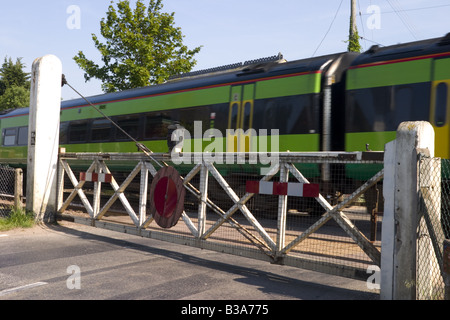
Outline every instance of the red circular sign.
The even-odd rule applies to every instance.
[[[167,218],[170,217],[175,209],[177,201],[177,191],[176,186],[172,179],[169,177],[164,176],[159,179],[156,184],[154,192],[154,199],[156,210],[160,215]]]
[[[150,209],[150,214],[152,214],[154,219],[159,226],[163,228],[169,228],[174,226],[178,221],[184,209],[184,203],[185,189],[183,185],[182,180],[177,171],[172,167],[165,167],[160,169],[153,179],[150,191],[150,200],[151,204]]]

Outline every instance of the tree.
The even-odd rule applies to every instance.
[[[0,69],[0,110],[23,107],[29,107],[30,89],[30,74],[23,71],[25,67],[21,60],[23,58],[17,58],[15,64],[12,59],[5,57],[4,62]]]
[[[11,109],[17,108],[28,107],[30,102],[30,91],[24,87],[16,86],[12,86],[7,88],[2,96],[0,96],[0,110]]]
[[[102,43],[96,35],[92,34],[95,47],[100,51],[104,65],[100,66],[87,58],[81,50],[74,58],[75,62],[85,71],[85,81],[96,78],[102,81],[102,88],[104,92],[110,92],[162,83],[167,80],[170,76],[185,72],[189,72],[196,63],[193,56],[200,51],[201,46],[190,50],[182,43],[184,36],[180,28],[174,26],[174,14],[162,13],[162,0],[150,0],[148,8],[143,4],[142,0],[137,0],[135,10],[130,9],[130,1],[122,0],[117,3],[117,10],[113,5],[113,1],[109,7],[106,18],[102,18],[100,25],[100,32],[106,42]]]

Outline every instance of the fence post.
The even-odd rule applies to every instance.
[[[198,208],[198,232],[199,238],[202,238],[204,235],[206,227],[206,209],[207,209],[206,205],[207,201],[208,185],[208,178],[209,172],[204,160],[200,160],[202,164],[200,174],[200,184],[199,188],[200,194],[200,202]]]
[[[385,146],[385,166],[383,194],[385,199],[382,229],[381,270],[381,276],[380,299],[395,299],[412,300],[416,298],[416,252],[417,230],[419,218],[418,205],[419,201],[418,168],[419,164],[418,149],[429,149],[430,156],[434,156],[434,130],[430,123],[421,121],[415,122],[402,122],[397,129],[397,138]]]
[[[15,171],[14,195],[14,207],[17,211],[18,210],[22,209],[23,201],[23,170],[20,168],[16,168]]]
[[[37,59],[33,63],[31,77],[30,104],[27,170],[26,209],[35,213],[37,222],[49,222],[54,221],[57,208],[57,168],[59,141],[60,108],[61,98],[62,66],[61,61],[56,57],[52,55],[47,55]]]

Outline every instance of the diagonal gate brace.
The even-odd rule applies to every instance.
[[[301,242],[325,224],[329,220],[333,218],[340,226],[372,260],[376,265],[380,266],[381,262],[381,253],[361,232],[341,210],[347,207],[368,189],[381,180],[384,174],[384,170],[383,169],[363,184],[346,199],[333,207],[328,203],[322,195],[319,195],[316,199],[324,208],[326,212],[319,220],[281,250],[279,254],[286,254]],[[288,164],[289,171],[301,182],[306,183],[310,183],[292,164]]]

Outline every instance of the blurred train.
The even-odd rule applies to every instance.
[[[450,93],[450,33],[444,37],[384,47],[374,46],[364,53],[346,52],[287,62],[281,56],[251,61],[182,75],[163,84],[89,97],[88,99],[131,136],[154,152],[167,152],[168,125],[178,122],[190,132],[194,131],[194,121],[201,121],[203,130],[214,128],[223,133],[224,150],[227,150],[226,140],[231,138],[236,142],[230,151],[253,151],[249,139],[250,128],[259,133],[279,129],[279,151],[347,151],[384,150],[384,145],[395,138],[397,126],[404,121],[427,120],[433,125],[436,135],[435,156],[450,159]],[[61,102],[60,145],[70,152],[136,152],[136,144],[82,99]],[[21,108],[0,114],[0,162],[21,165],[26,165],[28,134],[28,108]],[[348,166],[346,176],[351,177],[359,169]],[[235,129],[233,137],[226,137],[227,129]]]

